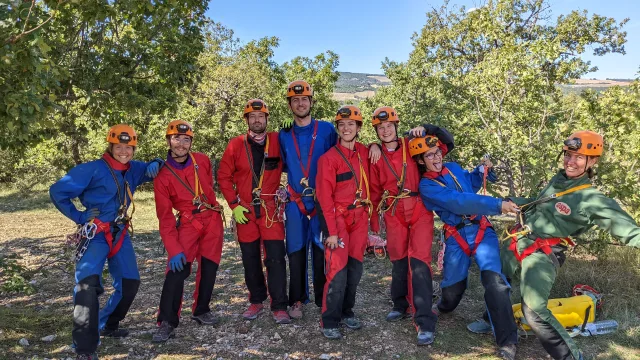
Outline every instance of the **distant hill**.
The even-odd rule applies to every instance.
[[[356,103],[363,99],[373,96],[378,89],[383,86],[390,85],[392,81],[384,75],[346,72],[340,72],[339,77],[335,85],[335,91],[332,97],[342,103],[350,101]],[[577,79],[573,85],[559,85],[563,92],[568,93],[579,93],[587,89],[591,89],[597,91],[602,91],[611,86],[628,86],[634,79],[607,79],[603,80],[595,79]]]

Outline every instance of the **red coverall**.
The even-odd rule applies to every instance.
[[[321,226],[326,237],[336,235],[344,244],[344,248],[339,247],[332,250],[325,246],[325,264],[326,282],[324,290],[321,325],[324,328],[338,328],[341,319],[355,317],[352,309],[355,304],[356,291],[363,271],[362,263],[367,242],[369,222],[368,206],[356,199],[357,189],[362,189],[360,200],[369,200],[368,177],[369,177],[368,150],[364,145],[356,142],[353,151],[339,144],[327,151],[319,160],[316,182]],[[344,155],[351,168],[340,154],[339,150]]]
[[[261,245],[264,249],[264,262],[267,273],[268,292],[271,297],[271,310],[286,310],[288,303],[286,291],[286,271],[284,234],[284,226],[276,212],[275,194],[279,187],[282,170],[278,132],[269,132],[264,145],[257,144],[245,135],[233,138],[229,143],[223,155],[218,172],[219,185],[224,196],[232,209],[240,205],[251,211],[245,215],[249,221],[245,224],[236,224],[238,239],[241,248],[243,265],[245,270],[245,282],[249,291],[249,301],[253,304],[261,304],[267,297],[267,288],[262,268]],[[252,204],[253,198],[252,189],[261,188],[261,199],[263,203],[256,201]],[[263,160],[264,168],[260,185]]]
[[[431,252],[433,239],[434,217],[433,213],[425,208],[419,195],[419,187],[420,175],[416,164],[409,155],[408,141],[400,138],[398,148],[392,151],[381,145],[382,157],[375,165],[371,165],[371,198],[375,211],[382,199],[383,193],[388,190],[388,196],[397,196],[403,189],[407,197],[397,200],[394,207],[392,198],[386,198],[385,205],[384,219],[387,231],[387,249],[393,265],[392,271],[391,294],[393,302],[393,309],[405,313],[411,305],[414,310],[414,324],[422,331],[434,332],[437,318],[431,310],[433,291],[431,268]],[[372,231],[380,232],[379,215],[375,212],[371,220]],[[406,162],[406,170],[403,178],[403,167]]]
[[[184,286],[184,281],[190,275],[192,262],[197,259],[198,265],[192,310],[194,317],[210,311],[209,305],[221,256],[224,232],[221,214],[203,206],[198,209],[193,203],[194,195],[188,190],[195,190],[195,181],[197,175],[203,192],[202,200],[213,206],[218,206],[213,187],[213,180],[210,161],[206,155],[199,153],[191,153],[197,164],[196,169],[190,156],[184,165],[180,166],[169,157],[167,161],[154,181],[155,202],[161,237],[168,254],[168,260],[183,251],[188,263],[181,272],[172,272],[167,266],[158,315],[158,324],[166,319],[174,328],[178,326]],[[178,225],[172,209],[178,210],[180,216]],[[169,170],[167,166],[171,167],[180,180]],[[180,181],[190,187],[187,189]]]

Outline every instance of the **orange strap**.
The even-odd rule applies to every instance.
[[[479,228],[474,241],[475,245],[473,249],[470,248],[467,242],[460,234],[456,226],[446,224],[443,226],[445,233],[446,237],[453,237],[456,241],[465,254],[469,257],[475,255],[477,248],[484,238],[484,234],[487,228],[492,226],[488,219],[484,216],[482,216],[479,222]]]

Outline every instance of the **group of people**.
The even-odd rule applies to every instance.
[[[394,107],[378,107],[370,117],[380,143],[365,145],[357,141],[365,118],[356,105],[341,106],[332,123],[311,118],[314,91],[306,81],[294,81],[287,86],[287,100],[294,119],[284,122],[280,132],[268,132],[269,108],[262,99],[248,100],[243,111],[248,130],[228,143],[217,173],[218,185],[233,214],[232,222],[241,251],[249,304],[242,318],[252,321],[264,312],[264,301],[270,297],[270,309],[275,322],[282,325],[303,317],[304,306],[311,301],[307,269],[311,267],[315,305],[322,308],[320,328],[326,339],[341,339],[341,326],[356,330],[363,326],[354,312],[357,290],[363,271],[363,259],[370,231],[379,234],[386,226],[387,248],[392,265],[391,295],[393,306],[386,319],[394,322],[410,316],[416,329],[418,345],[433,344],[438,316],[456,309],[467,287],[469,266],[473,258],[479,266],[486,306],[485,325],[494,334],[500,357],[514,360],[518,335],[510,299],[510,278],[520,265],[524,317],[553,359],[581,359],[581,354],[568,334],[546,307],[552,286],[573,237],[597,225],[630,246],[640,247],[640,228],[618,204],[590,185],[593,169],[603,151],[603,137],[591,131],[577,131],[563,143],[564,166],[536,198],[500,198],[477,194],[479,190],[497,179],[490,159],[469,172],[455,162],[443,163],[443,157],[455,148],[453,136],[446,130],[428,123],[410,130],[408,138],[397,135],[400,118]],[[76,258],[73,341],[79,359],[96,359],[100,336],[125,337],[129,331],[119,327],[138,291],[140,280],[130,234],[134,190],[138,185],[153,180],[159,229],[168,257],[153,342],[164,342],[174,336],[180,320],[184,285],[194,261],[198,262],[191,318],[202,325],[216,325],[219,321],[209,307],[222,252],[225,213],[216,199],[210,158],[191,150],[195,136],[193,127],[182,119],[169,122],[166,133],[167,160],[156,159],[147,163],[132,160],[139,139],[130,125],[115,125],[107,134],[108,147],[101,159],[79,165],[50,187],[51,200],[59,210],[78,225],[79,244]],[[431,258],[435,212],[444,224],[442,297],[433,305]],[[518,220],[502,248],[487,215],[514,213]],[[101,310],[97,298],[103,291],[101,273],[107,261],[115,291]],[[77,197],[87,210],[79,211],[71,201]],[[287,185],[281,185],[281,173],[287,173]],[[286,259],[289,264],[288,290]]]

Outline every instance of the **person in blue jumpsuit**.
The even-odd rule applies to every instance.
[[[78,359],[97,359],[96,349],[99,344],[99,336],[122,337],[127,335],[128,331],[119,327],[119,322],[124,319],[136,295],[140,282],[135,253],[128,231],[131,213],[126,212],[133,200],[133,194],[138,185],[153,179],[160,169],[161,161],[155,160],[148,163],[132,160],[139,137],[129,125],[120,124],[110,128],[107,136],[108,148],[102,158],[75,166],[63,177],[50,187],[51,201],[60,212],[90,233],[86,249],[76,255],[73,325],[72,336]],[[109,271],[113,280],[114,291],[104,307],[100,310],[98,298],[104,291],[102,284],[102,273],[105,262],[108,262]],[[79,211],[71,201],[77,197],[87,210]]]
[[[293,120],[285,121],[279,135],[279,140],[284,166],[288,179],[289,200],[285,208],[286,248],[289,260],[290,279],[289,296],[289,314],[291,318],[300,319],[303,315],[303,305],[309,302],[307,263],[308,252],[312,252],[314,299],[317,306],[322,307],[322,295],[325,282],[324,267],[324,248],[321,237],[319,220],[316,214],[314,199],[318,158],[337,143],[337,134],[332,123],[313,119],[310,114],[313,98],[313,89],[306,81],[295,81],[288,84],[287,95],[289,107],[293,114]]]
[[[442,297],[433,310],[437,313],[450,313],[457,307],[468,285],[468,270],[473,257],[481,271],[481,281],[485,290],[484,297],[490,320],[494,329],[494,335],[499,348],[499,356],[510,360],[515,357],[517,340],[517,328],[514,320],[510,295],[510,285],[502,274],[498,238],[486,216],[510,212],[515,213],[518,209],[514,203],[497,198],[476,194],[487,180],[493,183],[497,178],[488,159],[470,173],[455,162],[443,163],[443,156],[454,148],[453,137],[446,130],[433,126],[428,126],[433,134],[412,139],[409,144],[410,153],[422,168],[423,173],[419,188],[420,195],[426,208],[435,212],[444,224],[445,247],[442,288]],[[425,133],[425,126],[410,130],[413,136]]]

